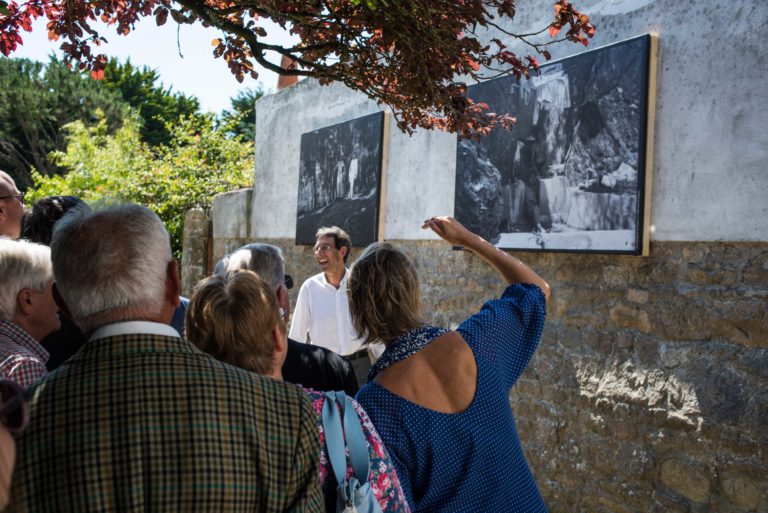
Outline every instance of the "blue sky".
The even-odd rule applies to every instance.
[[[99,31],[109,42],[100,49],[109,57],[116,57],[123,63],[128,57],[135,66],[147,66],[157,71],[164,86],[198,98],[203,111],[218,112],[230,106],[229,100],[241,90],[255,87],[261,82],[266,90],[275,90],[278,75],[258,67],[259,79],[246,78],[241,85],[232,75],[223,59],[215,59],[212,54],[211,40],[221,37],[221,33],[214,28],[205,28],[200,25],[177,25],[170,20],[162,27],[157,27],[152,17],[140,21],[128,36],[118,36],[113,29],[107,28]],[[47,62],[49,53],[54,52],[61,56],[58,47],[62,41],[54,42],[48,40],[44,21],[38,20],[31,33],[21,33],[25,43],[9,57],[22,57]],[[265,27],[270,35],[269,43],[286,44],[291,37],[276,25],[264,23]],[[272,56],[271,60],[279,63],[279,58]]]

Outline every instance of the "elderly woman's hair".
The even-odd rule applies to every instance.
[[[260,277],[266,281],[274,292],[284,283],[285,275],[285,264],[282,252],[278,247],[262,243],[251,243],[240,248],[228,256],[226,263],[223,266],[223,273],[229,273],[240,270],[249,270],[257,273]]]
[[[12,320],[16,312],[16,304],[18,293],[25,288],[38,292],[43,292],[53,278],[50,249],[46,246],[21,240],[16,241],[0,237],[0,318],[6,320]]]
[[[214,275],[203,280],[198,284],[187,310],[185,320],[186,337],[203,351],[226,363],[261,374],[271,374],[275,365],[273,330],[276,326],[285,334],[285,327],[280,314],[277,296],[267,283],[252,271],[240,271],[225,275]]]
[[[348,297],[353,324],[359,335],[368,343],[381,341],[386,343],[423,324],[418,277],[414,265],[406,255],[389,243],[376,243],[369,245],[352,266],[348,283]]]
[[[21,237],[30,241],[44,244],[50,246],[55,223],[60,219],[69,211],[74,208],[89,210],[88,206],[84,201],[77,197],[73,196],[50,196],[39,200],[33,205],[30,211],[24,216],[23,227]]]
[[[91,211],[74,209],[55,224],[51,248],[52,257],[57,286],[78,325],[87,332],[109,323],[127,320],[139,312],[143,315],[161,312],[165,295],[165,286],[171,254],[168,234],[160,218],[147,208],[133,204],[124,204]]]

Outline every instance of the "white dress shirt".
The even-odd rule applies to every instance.
[[[352,325],[347,295],[347,279],[349,273],[346,269],[338,290],[326,280],[324,273],[320,273],[308,279],[303,283],[299,292],[288,337],[300,342],[307,342],[308,333],[312,344],[324,347],[341,355],[349,355],[361,349],[362,341],[358,336]]]

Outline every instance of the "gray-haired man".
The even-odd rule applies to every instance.
[[[323,391],[344,390],[349,396],[354,396],[359,388],[352,366],[348,361],[328,349],[295,341],[289,338],[286,359],[282,369],[282,376],[285,381],[302,385],[308,388]],[[285,323],[290,319],[290,306],[287,289],[293,286],[291,277],[285,274],[285,261],[280,248],[265,243],[253,243],[242,247],[223,259],[217,269],[219,274],[244,269],[250,270],[260,275],[276,292]]]
[[[6,237],[12,239],[18,239],[20,235],[22,227],[22,221],[24,214],[24,194],[20,192],[11,176],[0,169],[0,237]]]
[[[56,284],[76,322],[91,338],[67,363],[36,384],[31,391],[29,429],[18,438],[18,464],[14,477],[10,511],[105,511],[206,512],[225,509],[230,512],[271,511],[323,511],[323,500],[317,481],[319,450],[315,414],[305,393],[293,386],[231,367],[197,350],[167,324],[179,302],[179,276],[170,251],[168,234],[159,218],[145,207],[126,205],[90,212],[80,211],[65,216],[55,227],[51,250]]]

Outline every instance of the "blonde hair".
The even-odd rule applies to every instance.
[[[353,324],[359,335],[368,343],[380,341],[388,343],[401,335],[422,325],[423,323],[418,276],[414,265],[406,255],[389,243],[374,243],[369,245],[352,266],[348,283],[348,297]]]
[[[275,345],[272,333],[275,325],[285,334],[285,327],[280,314],[276,294],[258,275],[250,271],[245,270],[225,275],[215,275],[202,280],[197,287],[186,312],[185,327],[187,338],[201,350],[220,360],[235,366],[261,374],[270,374],[276,365],[274,350]]]

